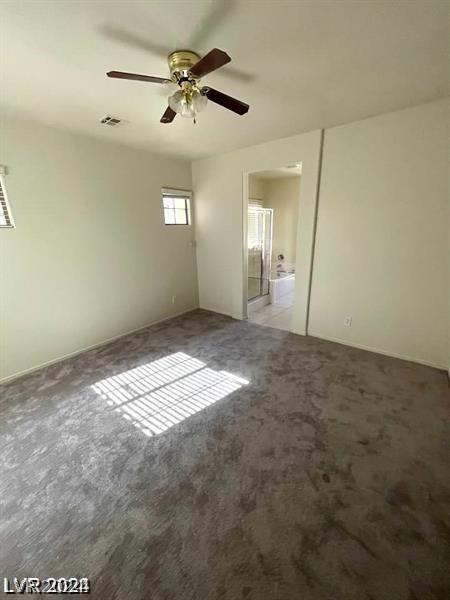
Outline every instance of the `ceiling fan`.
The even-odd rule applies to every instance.
[[[181,50],[173,52],[169,55],[168,60],[170,72],[170,78],[164,78],[117,71],[111,71],[107,72],[107,77],[163,84],[170,83],[177,84],[181,88],[171,95],[168,100],[168,106],[160,120],[161,123],[172,123],[177,113],[184,117],[196,119],[197,113],[204,109],[208,100],[220,105],[240,115],[247,113],[249,109],[249,105],[208,86],[200,86],[200,78],[218,69],[231,61],[230,57],[222,50],[215,48],[208,53],[202,58],[194,52]]]

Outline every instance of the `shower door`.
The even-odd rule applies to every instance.
[[[271,265],[272,220],[272,209],[265,209],[260,206],[250,203],[248,209],[248,300],[265,295],[269,294],[269,284]]]

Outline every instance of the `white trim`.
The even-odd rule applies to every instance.
[[[179,189],[162,187],[162,193],[169,196],[187,198],[191,198],[192,196],[192,191],[188,190]]]
[[[186,227],[190,227],[193,225],[192,218],[192,210],[191,206],[192,200],[192,192],[188,190],[179,190],[172,188],[164,188],[163,186],[161,195],[162,199],[162,203],[163,219],[164,225],[169,226]],[[170,208],[166,209],[164,205],[164,201],[166,197],[169,197],[181,199],[185,201],[185,206],[187,223],[170,223],[166,222],[166,210],[172,210],[174,210]]]
[[[119,339],[143,330],[159,323],[164,322],[193,311],[200,307],[197,305],[175,314],[151,322],[143,326],[118,335],[67,354],[61,357],[47,361],[38,365],[13,374],[0,379],[0,385],[14,380],[26,375],[57,363],[62,362],[68,359],[108,344]]]
[[[313,337],[332,342],[338,343],[347,346],[356,348],[390,357],[408,361],[427,366],[447,371],[447,366],[418,358],[386,351],[381,349],[340,339],[331,337],[315,332],[309,332],[307,337]]]
[[[232,315],[232,313],[221,310],[215,309],[217,308],[212,308],[202,305],[201,304],[198,308],[202,310],[208,311],[213,313],[222,315],[230,317],[239,320],[243,320],[239,317],[236,317]]]
[[[249,172],[242,172],[242,200],[241,204],[242,212],[242,227],[241,250],[242,271],[241,290],[241,299],[242,303],[241,310],[241,316],[236,315],[236,318],[248,319],[248,220]]]
[[[309,251],[313,252],[314,238],[317,220],[318,187],[319,183],[321,163],[320,154],[323,142],[323,130],[321,130],[320,145],[318,159],[318,172],[315,184],[313,206],[312,223],[305,214],[305,199],[302,185],[300,189],[300,194],[297,199],[298,209],[296,236],[296,284],[294,294],[293,317],[298,311],[302,316],[302,321],[305,325],[300,330],[291,323],[289,331],[301,335],[308,335],[306,330],[309,313],[309,301],[300,303],[298,291],[300,288],[306,290],[308,298],[311,290],[313,269],[313,254],[304,274],[299,267],[300,254],[305,254],[305,243],[301,227],[307,227],[311,236],[311,247]],[[248,224],[249,182],[249,177],[264,169],[242,172],[242,242],[241,246],[242,258],[242,273],[241,290],[242,296],[241,315],[233,315],[233,318],[248,319],[248,250],[247,246]],[[292,161],[303,165],[304,159]],[[278,169],[284,167],[276,166],[269,169]],[[302,169],[302,177],[305,177],[305,169]],[[298,321],[293,319],[294,324]]]
[[[313,279],[315,273],[314,269],[315,265],[314,265],[316,246],[320,195],[321,182],[322,178],[322,171],[325,131],[323,128],[321,132],[319,153],[318,162],[318,172],[316,184],[316,194],[314,211],[313,232],[312,230],[311,252],[307,295],[307,299],[305,317],[305,325],[304,334],[309,336],[309,327],[310,313]]]

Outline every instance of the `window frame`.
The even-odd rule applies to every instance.
[[[187,227],[191,226],[191,206],[192,192],[188,190],[184,190],[171,188],[167,188],[163,187],[161,191],[162,201],[163,221],[165,226],[178,226]],[[175,210],[184,210],[186,222],[178,223],[175,222],[171,223],[166,221],[166,211],[173,211],[176,220]],[[184,200],[184,208],[168,207],[165,206],[165,199]]]
[[[0,185],[3,198],[3,203],[5,207],[5,212],[2,207],[0,210],[2,214],[5,218],[6,224],[0,224],[0,229],[11,229],[15,228],[15,223],[13,218],[10,204],[8,199],[8,195],[6,189],[5,178],[6,170],[4,166],[0,166]]]

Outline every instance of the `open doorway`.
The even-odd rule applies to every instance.
[[[248,177],[247,251],[247,279],[248,301],[247,312],[249,321],[262,325],[290,331],[294,298],[297,232],[301,174],[301,164],[295,164],[288,167],[251,173]]]

